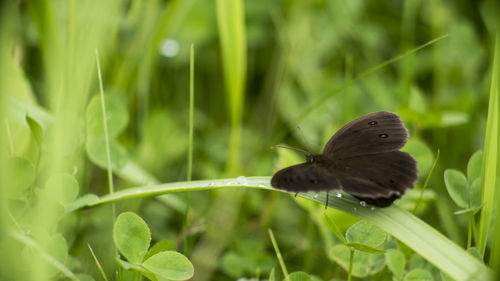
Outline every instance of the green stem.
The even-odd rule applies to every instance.
[[[468,230],[467,245],[467,249],[471,247],[472,237],[472,230],[473,224],[472,226],[473,220],[473,214],[469,214],[468,217]]]
[[[284,277],[285,280],[288,276],[288,272],[287,270],[281,254],[274,236],[272,230],[270,229],[268,229],[269,235],[276,253],[276,255],[280,264]]]
[[[190,51],[190,79],[189,102],[189,127],[188,150],[188,157],[187,180],[189,183],[192,179],[192,171],[193,149],[194,125],[194,46],[195,45],[191,44]],[[186,205],[185,214],[184,237],[184,254],[188,256],[188,241],[189,219],[190,197],[190,192],[186,192]]]
[[[352,271],[353,263],[354,251],[355,251],[351,246],[350,248],[350,257],[349,264],[348,277],[347,281],[351,281],[352,277]]]
[[[413,210],[413,213],[415,213],[419,205],[424,192],[429,182],[431,175],[432,175],[438,161],[440,156],[440,151],[438,148],[437,153],[437,154],[434,162],[431,168],[424,184],[421,190],[420,195]]]
[[[101,101],[102,111],[103,125],[105,140],[106,149],[107,169],[107,173],[109,192],[112,195],[114,192],[113,177],[111,163],[111,159],[109,139],[107,123],[107,119],[106,106],[105,102],[103,85],[102,78],[100,62],[98,49],[96,48],[95,53],[96,51],[96,60],[98,75],[99,84]],[[111,205],[111,211],[113,222],[116,218],[116,208],[114,202]],[[115,246],[115,258],[119,258],[118,250]]]

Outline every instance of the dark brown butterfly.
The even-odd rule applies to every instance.
[[[397,114],[385,111],[380,111],[363,116],[344,125],[327,143],[322,154],[312,154],[306,155],[307,162],[282,169],[274,174],[271,181],[273,187],[293,192],[342,190],[365,202],[380,207],[386,207],[402,196],[406,189],[412,188],[418,177],[417,162],[410,154],[400,151],[408,139],[408,132]]]

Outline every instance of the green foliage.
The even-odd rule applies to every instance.
[[[197,281],[249,279],[290,280],[346,280],[346,276],[372,280],[487,280],[493,270],[500,268],[500,237],[498,179],[498,128],[500,36],[496,34],[500,7],[497,1],[413,1],[393,2],[347,1],[205,1],[183,0],[161,1],[6,1],[0,3],[0,236],[0,280],[144,280],[187,280],[197,271]],[[325,142],[348,120],[379,109],[399,113],[411,135],[404,149],[418,160],[419,181],[388,209],[360,205],[358,200],[342,193],[331,192],[325,213],[325,192],[301,193],[295,198],[272,191],[268,177],[279,168],[305,161],[302,153],[269,147],[280,143],[320,153]],[[271,227],[275,234],[281,250],[276,256],[264,232]],[[100,53],[104,105],[101,100],[95,53]],[[191,45],[196,46],[196,66],[189,61]],[[296,128],[300,124],[306,141]],[[442,156],[434,162],[439,148]],[[90,256],[87,244],[95,251]]]
[[[402,150],[407,152],[411,154],[417,161],[418,164],[419,176],[424,178],[426,174],[432,166],[434,160],[434,156],[432,151],[426,143],[421,140],[417,137],[413,138],[410,138],[405,146]]]
[[[39,123],[28,115],[26,115],[26,120],[35,139],[40,148],[42,143],[44,133],[43,129]]]
[[[444,177],[446,187],[448,192],[455,203],[460,207],[469,210],[480,208],[481,202],[481,183],[480,176],[482,157],[482,151],[475,152],[469,160],[467,167],[467,177],[460,171],[452,169],[445,170]],[[464,213],[465,210],[461,210],[460,213]]]
[[[417,269],[412,270],[405,275],[404,280],[405,281],[433,281],[434,279],[431,274],[426,270],[421,268],[417,268]]]
[[[117,218],[113,228],[113,238],[118,250],[123,254],[128,261],[136,264],[141,262],[146,254],[151,240],[151,233],[146,223],[136,214],[130,212],[126,212],[119,215]]]
[[[470,206],[470,192],[466,177],[460,171],[454,170],[446,170],[444,174],[446,186],[449,193],[451,197],[457,205],[463,208]]]
[[[148,251],[151,239],[151,234],[149,228],[144,220],[134,213],[130,212],[125,212],[118,216],[114,225],[113,232],[113,237],[116,247],[120,252],[128,261],[119,260],[119,262],[125,270],[134,270],[144,275],[151,280],[186,280],[192,277],[194,273],[194,268],[190,261],[183,255],[171,250],[176,245],[169,241],[163,241],[156,244]]]
[[[318,278],[310,275],[304,272],[300,271],[299,272],[295,272],[291,273],[288,277],[283,280],[285,281],[318,281],[322,280]]]
[[[72,175],[68,174],[61,173],[59,174],[53,174],[47,181],[45,185],[45,189],[47,193],[53,194],[58,202],[63,205],[68,204],[72,202],[77,198],[79,190],[79,186],[77,181]]]
[[[35,173],[33,165],[26,159],[18,157],[8,159],[8,170],[6,174],[9,177],[7,181],[11,183],[11,185],[7,191],[9,196],[16,197],[20,196],[33,184],[35,177]]]
[[[143,266],[147,269],[154,274],[155,277],[161,280],[163,279],[170,280],[185,280],[189,279],[193,276],[194,272],[193,266],[186,257],[179,253],[171,251],[163,251],[152,256],[143,262]]]
[[[385,254],[385,259],[388,269],[393,273],[396,278],[400,279],[404,276],[403,275],[406,265],[406,260],[405,256],[400,250],[392,249],[388,250]]]
[[[325,215],[325,221],[334,234],[342,241],[344,245],[336,244],[328,252],[328,257],[340,265],[351,275],[357,277],[365,277],[373,274],[381,270],[385,266],[383,256],[379,255],[385,253],[385,250],[376,249],[386,240],[386,233],[375,226],[363,220],[356,223],[347,229],[345,239],[332,219]]]
[[[379,228],[368,222],[363,220],[362,220],[350,227],[346,232],[346,240],[350,243],[361,243],[373,247],[377,247],[381,245],[386,239],[386,233]]]

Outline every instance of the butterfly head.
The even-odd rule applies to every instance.
[[[306,161],[309,163],[320,163],[324,162],[324,156],[320,154],[314,154],[308,153],[310,154],[306,154]]]

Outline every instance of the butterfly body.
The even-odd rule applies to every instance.
[[[381,111],[363,116],[350,122],[340,129],[327,143],[322,154],[311,154],[306,156],[306,162],[283,169],[274,174],[271,183],[274,187],[294,192],[343,190],[357,198],[373,205],[381,207],[389,206],[395,200],[402,196],[406,189],[411,188],[416,180],[418,174],[416,161],[410,154],[398,150],[407,142],[408,133],[397,114],[385,111]]]

